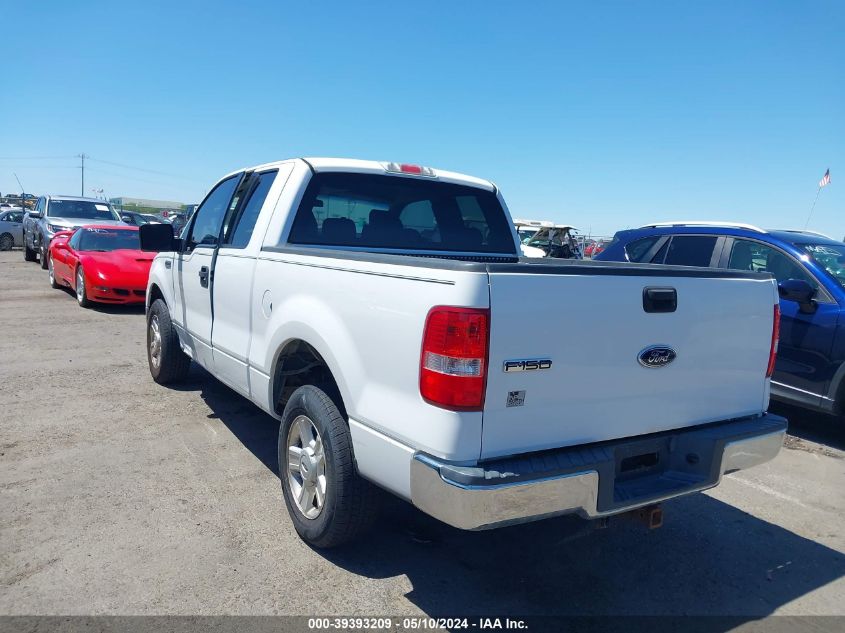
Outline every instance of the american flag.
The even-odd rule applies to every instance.
[[[831,180],[830,175],[830,171],[828,167],[823,177],[819,182],[819,186],[820,188],[830,184]]]

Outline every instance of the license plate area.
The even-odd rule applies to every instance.
[[[614,467],[612,481],[600,481],[599,510],[611,510],[618,507],[646,503],[654,500],[676,495],[691,490],[704,488],[716,483],[718,475],[714,466],[714,442],[682,434],[649,438],[620,445],[614,448]]]

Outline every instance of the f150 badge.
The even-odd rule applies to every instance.
[[[553,360],[546,358],[541,358],[539,359],[523,359],[505,360],[503,366],[503,371],[507,373],[512,372],[537,371],[551,369]]]
[[[673,348],[666,346],[651,346],[639,352],[638,361],[643,367],[652,368],[658,368],[663,367],[674,361],[677,355]]]

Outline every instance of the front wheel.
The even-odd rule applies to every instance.
[[[60,288],[60,284],[57,281],[55,274],[54,267],[54,262],[51,254],[48,259],[48,271],[49,281],[52,288],[56,289]]]
[[[28,246],[24,240],[24,259],[28,262],[32,262],[36,261],[36,251]]]
[[[365,532],[376,519],[380,492],[377,488],[359,476],[356,471],[351,437],[347,423],[334,401],[319,387],[307,385],[299,388],[292,394],[284,410],[279,432],[278,455],[283,494],[290,517],[299,536],[310,545],[320,548],[331,548],[350,542]]]
[[[155,299],[149,310],[147,320],[147,348],[149,369],[154,380],[160,384],[170,384],[183,379],[188,373],[190,366],[190,358],[182,350],[179,343],[178,335],[171,321],[166,303],[161,299]]]
[[[88,308],[91,306],[91,302],[88,298],[85,283],[85,275],[82,266],[78,266],[76,274],[76,293],[78,304],[83,308]]]
[[[48,247],[44,243],[44,241],[42,237],[41,244],[39,251],[40,253],[40,264],[42,269],[47,269],[48,265],[47,261],[48,257]]]

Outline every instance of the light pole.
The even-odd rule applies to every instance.
[[[77,156],[81,159],[81,167],[80,165],[81,173],[81,196],[84,196],[84,161],[87,156],[83,153]]]

